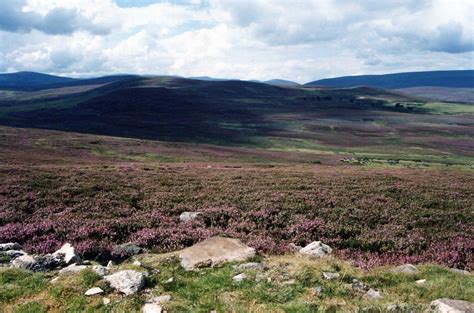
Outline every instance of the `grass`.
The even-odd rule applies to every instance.
[[[178,260],[169,254],[164,255],[147,254],[136,257],[147,266],[158,269],[160,273],[150,275],[147,279],[147,286],[149,293],[126,297],[122,297],[109,288],[97,277],[88,271],[84,271],[75,276],[62,278],[54,283],[48,283],[45,274],[33,274],[24,270],[0,269],[0,289],[30,290],[26,292],[21,292],[7,299],[3,298],[1,304],[6,310],[13,309],[22,312],[41,312],[54,309],[59,311],[110,312],[124,311],[137,313],[146,300],[156,295],[170,294],[173,300],[165,305],[166,309],[172,312],[190,311],[199,312],[208,312],[213,309],[222,312],[317,312],[358,310],[363,308],[382,311],[390,304],[402,304],[416,311],[426,309],[430,302],[439,298],[450,298],[474,302],[474,281],[471,275],[460,274],[436,265],[418,265],[419,273],[410,275],[393,273],[390,267],[381,267],[369,272],[364,272],[348,263],[336,258],[314,259],[290,255],[261,257],[265,269],[246,271],[248,279],[241,283],[235,283],[231,278],[238,273],[233,267],[234,263],[227,264],[221,267],[204,269],[196,272],[186,272],[178,265]],[[383,299],[375,301],[370,301],[349,286],[356,279],[383,293]],[[107,292],[100,296],[84,297],[83,292],[93,286],[99,286]],[[339,279],[329,281],[322,278],[322,271],[339,272]],[[32,288],[25,280],[40,279],[42,283],[41,288]],[[102,305],[102,297],[108,297],[113,301],[107,306]],[[134,268],[127,263],[119,266],[116,270]],[[414,282],[420,279],[426,279],[426,283],[420,286]],[[320,287],[322,291],[319,295],[315,292],[315,287]],[[258,276],[262,277],[259,282],[254,279]],[[167,282],[172,276],[173,282]]]

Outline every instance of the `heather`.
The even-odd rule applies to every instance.
[[[231,153],[191,147],[188,160],[179,145],[121,140],[119,152],[132,158],[96,153],[98,144],[103,150],[118,149],[116,139],[79,135],[75,145],[54,145],[55,140],[61,140],[62,133],[41,133],[48,144],[37,140],[37,132],[30,130],[20,133],[18,143],[2,138],[4,150],[0,173],[0,242],[18,241],[30,253],[43,253],[55,251],[65,242],[71,242],[84,257],[101,261],[114,257],[114,245],[132,242],[156,252],[174,251],[215,235],[225,235],[241,239],[262,254],[280,254],[290,252],[292,244],[304,245],[318,239],[335,248],[336,254],[364,269],[386,264],[413,263],[436,263],[452,267],[473,269],[473,172],[469,170],[446,170],[435,168],[405,168],[396,166],[324,165],[299,162],[308,156],[301,154],[273,153],[272,158],[281,157],[279,162],[261,162],[249,157],[247,151],[236,148]],[[143,159],[127,150],[136,147],[161,153],[161,159]],[[203,212],[195,221],[179,222],[179,214],[185,211]],[[77,142],[90,144],[79,149]]]

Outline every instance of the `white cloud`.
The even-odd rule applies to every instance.
[[[473,68],[473,44],[474,4],[468,0],[437,0],[425,1],[405,0],[383,1],[307,0],[286,1],[280,0],[217,0],[180,2],[176,4],[166,1],[140,7],[121,7],[111,0],[10,0],[0,2],[0,71],[34,70],[69,75],[85,76],[118,73],[173,74],[187,76],[207,76],[253,79],[285,78],[304,82],[321,77],[354,74],[436,69]]]

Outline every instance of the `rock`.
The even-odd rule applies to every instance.
[[[304,247],[297,245],[293,243],[290,243],[289,245],[290,249],[294,252],[297,252]]]
[[[106,268],[109,269],[110,269],[115,265],[113,261],[110,260],[107,264]]]
[[[257,274],[255,277],[255,282],[259,283],[260,282],[264,280],[265,278],[266,277],[262,274]]]
[[[59,275],[66,276],[70,275],[74,275],[88,268],[88,266],[84,265],[80,265],[72,264],[64,268],[59,271]]]
[[[21,268],[25,269],[34,264],[35,260],[32,255],[25,254],[15,259],[11,262],[11,266],[15,268]]]
[[[93,265],[91,269],[98,275],[102,277],[103,276],[107,275],[109,271],[108,268],[100,265]]]
[[[456,273],[466,275],[470,275],[470,272],[466,270],[454,268],[452,268],[451,271]]]
[[[292,285],[296,284],[296,280],[295,279],[292,279],[282,282],[282,285]]]
[[[57,282],[59,279],[59,277],[55,277],[49,281],[51,282],[49,283],[53,283],[53,284]]]
[[[9,242],[11,243],[1,243],[0,246],[0,251],[15,250],[20,250],[21,248],[21,246],[17,243],[13,243]]]
[[[102,294],[104,292],[101,288],[97,287],[95,287],[88,289],[85,293],[86,296],[96,295],[98,294]]]
[[[132,270],[124,270],[118,272],[111,275],[105,276],[104,279],[109,283],[111,287],[127,295],[135,294],[144,287],[145,283],[145,276],[143,273]]]
[[[168,279],[168,281],[167,279],[165,283],[169,284],[174,282],[174,278],[172,277]]]
[[[353,279],[353,281],[351,285],[351,288],[355,291],[360,292],[364,292],[369,290],[369,287],[365,284],[356,279]]]
[[[403,304],[391,304],[387,306],[386,310],[387,312],[406,313],[411,313],[413,312],[408,304]]]
[[[153,298],[145,302],[147,303],[151,303],[160,304],[165,303],[171,301],[172,297],[169,295],[162,295]]]
[[[35,272],[46,272],[66,265],[62,257],[55,257],[51,255],[45,255],[41,256],[36,256],[35,261],[27,266],[27,270],[28,269]]]
[[[142,266],[142,263],[140,261],[136,260],[132,263],[132,265],[140,267]]]
[[[263,268],[263,267],[261,263],[254,262],[251,262],[242,264],[238,265],[235,265],[233,268],[238,271],[253,270],[259,269]]]
[[[315,296],[319,296],[321,295],[323,291],[323,287],[321,286],[315,286],[317,287],[313,288],[313,293],[314,291]]]
[[[232,278],[234,282],[239,283],[240,283],[247,279],[247,275],[245,273],[241,273],[241,274],[236,275]]]
[[[340,274],[339,273],[329,272],[323,272],[322,275],[324,279],[329,280],[334,280],[339,278],[340,276]]]
[[[247,246],[240,241],[240,240],[216,236],[208,239],[183,250],[180,252],[179,256],[181,260],[181,266],[186,270],[193,270],[202,267],[219,265],[226,262],[233,261],[243,261],[255,255],[255,249]]]
[[[130,243],[126,243],[119,245],[115,246],[112,252],[112,255],[118,260],[123,260],[131,256],[140,254],[146,251],[142,248],[134,244]]]
[[[0,251],[0,257],[6,257],[12,260],[18,257],[26,254],[27,253],[21,250],[7,250],[5,251]],[[1,259],[0,261],[1,263]]]
[[[107,305],[111,303],[109,302],[111,302],[109,298],[105,298],[105,296],[102,300],[103,305]]]
[[[62,258],[66,264],[78,263],[82,262],[79,256],[75,253],[75,249],[74,248],[71,244],[67,243],[66,243],[58,250],[51,255],[54,257]]]
[[[410,264],[403,264],[392,269],[392,272],[397,273],[411,274],[415,274],[419,272],[417,268],[414,265]]]
[[[426,283],[426,279],[421,279],[416,281],[415,280],[415,284],[420,285],[424,285]]]
[[[180,222],[186,222],[195,220],[202,212],[184,212],[180,214],[179,218]]]
[[[372,300],[377,300],[383,298],[382,294],[378,291],[375,290],[371,288],[371,289],[368,290],[366,294],[367,299]]]
[[[145,303],[145,304],[142,308],[142,312],[145,313],[162,313],[163,311],[162,307],[158,304],[152,303]]]
[[[326,245],[320,241],[315,241],[300,249],[299,252],[301,254],[307,255],[315,257],[323,257],[329,255],[332,251],[332,249],[327,245]]]
[[[445,299],[438,299],[433,301],[432,301],[430,305],[433,312],[442,313],[474,313],[474,303],[466,301],[459,300]]]

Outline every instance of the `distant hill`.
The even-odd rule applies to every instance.
[[[272,85],[281,86],[299,86],[299,84],[293,81],[286,80],[280,79],[274,79],[270,80],[264,81],[264,83]]]
[[[116,75],[94,78],[78,79],[33,72],[19,72],[13,73],[0,74],[0,89],[34,91],[56,88],[67,87],[93,85],[98,85],[107,84],[127,79],[137,78],[139,76],[131,75]]]
[[[393,74],[377,75],[348,76],[335,78],[324,79],[311,82],[306,84],[310,86],[352,87],[359,86],[371,86],[383,88],[394,89],[417,87],[427,86],[438,87],[463,88],[474,88],[474,70],[456,70],[454,71],[437,71],[417,72],[397,73]]]
[[[474,88],[460,88],[438,87],[417,87],[405,88],[397,89],[397,91],[404,93],[408,95],[423,97],[425,98],[442,101],[457,102],[474,103]]]
[[[32,72],[19,72],[13,73],[0,74],[0,88],[10,88],[37,87],[43,85],[61,84],[68,83],[76,81],[76,79],[71,78],[67,77],[63,77],[40,73]]]

